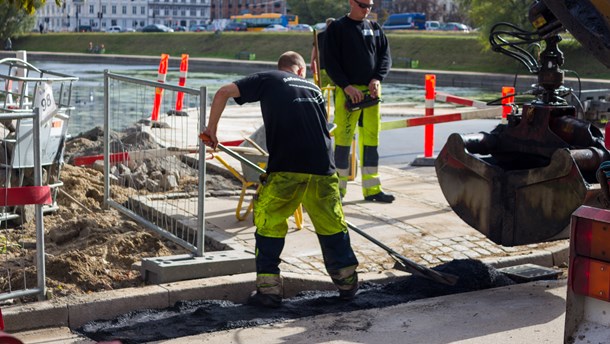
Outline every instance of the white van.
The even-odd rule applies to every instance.
[[[426,21],[425,24],[425,30],[440,30],[441,28],[441,23],[438,21]]]
[[[106,32],[109,33],[118,33],[122,32],[122,28],[119,26],[112,26],[108,28]]]

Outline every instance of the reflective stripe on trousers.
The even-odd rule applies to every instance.
[[[379,158],[378,152],[380,125],[381,120],[379,104],[366,108],[352,112],[348,111],[345,106],[346,96],[344,92],[341,88],[337,87],[335,91],[335,109],[334,122],[338,126],[333,132],[335,139],[335,161],[338,173],[341,180],[340,185],[340,193],[345,196],[347,185],[347,181],[349,174],[349,160],[351,144],[357,125],[359,138],[358,138],[360,153],[360,163],[362,174],[362,180],[363,196],[367,196],[376,194],[382,191],[378,170]],[[367,90],[368,86],[356,86],[361,90]]]
[[[288,228],[288,220],[301,202],[308,214],[319,240],[326,268],[330,275],[344,275],[346,269],[353,272],[358,263],[351,246],[350,239],[341,204],[338,188],[339,180],[337,174],[326,176],[286,172],[277,172],[269,174],[266,182],[260,189],[254,204],[254,223],[256,227],[256,258],[257,276],[279,276],[280,255],[283,249]]]
[[[271,294],[283,296],[282,280],[280,274],[257,274],[256,283],[256,288],[259,293],[264,294]]]

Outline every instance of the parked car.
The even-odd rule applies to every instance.
[[[173,27],[174,32],[186,32],[187,30],[186,26],[177,26]]]
[[[207,26],[202,24],[194,24],[196,25],[191,25],[188,30],[188,31],[193,32],[202,32],[207,31]]]
[[[426,21],[425,24],[425,29],[428,30],[433,30],[431,31],[440,30],[441,28],[441,23],[438,21]]]
[[[460,23],[453,22],[449,22],[442,25],[441,30],[448,31],[467,32],[471,30],[470,29],[467,25]]]
[[[77,32],[92,32],[92,27],[89,25],[80,25],[74,30]]]
[[[288,28],[279,24],[272,24],[263,29],[264,32],[284,32],[288,31]]]
[[[126,32],[135,32],[137,31],[133,28],[127,28],[123,31]]]
[[[223,31],[247,31],[247,24],[242,22],[230,22],[224,27]]]
[[[174,30],[164,25],[160,24],[152,24],[145,26],[142,30],[142,32],[173,32]]]
[[[297,31],[312,32],[313,30],[313,29],[310,25],[306,24],[296,24],[298,25],[290,26],[287,28],[292,31]]]
[[[119,33],[123,31],[121,27],[122,26],[111,26],[105,31],[108,33]]]

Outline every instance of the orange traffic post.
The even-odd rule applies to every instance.
[[[425,74],[425,116],[434,116],[435,89],[436,79],[435,75],[431,74]],[[434,146],[434,124],[426,124],[424,131],[424,158],[432,158],[433,154]]]
[[[151,118],[154,122],[158,120],[161,102],[163,92],[163,88],[156,87],[155,92],[155,96],[152,113]],[[169,55],[167,54],[162,54],[160,63],[158,71],[158,77],[157,81],[161,83],[165,83],[167,74]]]
[[[181,62],[180,67],[179,86],[184,87],[186,83],[187,74],[188,68],[188,61],[189,55],[187,54],[182,54]],[[176,103],[175,108],[176,111],[181,111],[183,106],[183,102],[184,94],[183,92],[178,92],[177,95]]]
[[[512,112],[512,107],[510,104],[514,103],[514,99],[515,89],[514,87],[505,86],[503,87],[502,88],[502,123],[506,123],[507,121],[507,115]]]

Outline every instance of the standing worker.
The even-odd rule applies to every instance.
[[[223,86],[216,92],[211,105],[209,122],[202,134],[210,137],[205,144],[214,148],[218,147],[217,126],[229,98],[233,98],[238,105],[260,101],[269,155],[266,173],[261,176],[261,186],[254,202],[254,223],[256,227],[256,291],[250,298],[249,303],[269,307],[280,307],[283,291],[279,266],[288,228],[288,219],[301,203],[309,214],[320,243],[326,269],[339,291],[339,298],[350,301],[355,295],[358,288],[358,279],[356,269],[358,262],[352,249],[341,203],[338,186],[339,180],[334,166],[332,147],[322,92],[316,85],[305,79],[307,67],[302,56],[295,52],[289,51],[281,55],[278,61],[278,70],[256,73]]]
[[[325,87],[328,85],[332,85],[332,80],[329,78],[325,68],[324,55],[319,52],[324,45],[324,38],[326,30],[335,19],[336,18],[327,18],[325,22],[325,29],[321,31],[316,33],[317,37],[317,45],[315,41],[314,42],[311,54],[311,67],[312,73],[317,74],[319,80],[318,87]]]
[[[392,203],[396,197],[382,191],[378,168],[379,161],[378,148],[381,117],[379,101],[381,94],[381,81],[388,75],[391,65],[391,58],[388,40],[378,23],[366,19],[373,5],[373,0],[349,0],[350,12],[336,21],[326,29],[323,52],[327,73],[336,85],[335,94],[335,108],[334,123],[338,126],[334,132],[335,140],[335,160],[340,179],[340,190],[342,197],[346,195],[349,172],[349,161],[351,142],[357,125],[359,128],[359,139],[363,193],[365,200]],[[366,104],[353,111],[347,108],[346,102],[349,98],[353,104],[367,100]],[[364,97],[370,94],[370,98]]]

